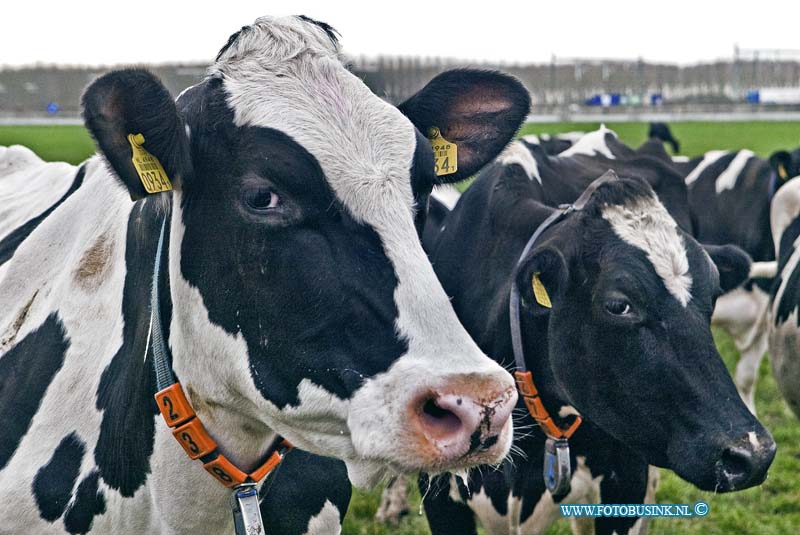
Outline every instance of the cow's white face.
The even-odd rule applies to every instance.
[[[348,460],[352,476],[367,483],[381,466],[401,471],[450,469],[500,461],[509,448],[512,434],[509,416],[517,395],[510,376],[480,351],[461,326],[420,245],[415,226],[417,203],[425,203],[435,181],[432,149],[422,133],[434,125],[459,146],[459,173],[441,179],[464,179],[497,154],[513,134],[527,111],[528,97],[515,81],[497,74],[460,71],[443,75],[398,110],[375,96],[342,65],[334,35],[328,26],[302,18],[262,19],[230,39],[205,81],[181,94],[171,125],[154,81],[133,70],[109,75],[97,81],[86,94],[87,122],[112,166],[134,195],[141,192],[136,175],[131,176],[124,145],[113,145],[129,130],[144,131],[145,147],[160,158],[176,183],[169,236],[169,273],[172,313],[169,329],[174,368],[201,417],[221,444],[237,444],[237,451],[225,451],[245,466],[256,461],[273,430],[307,450]],[[148,108],[158,111],[158,118],[148,117]]]

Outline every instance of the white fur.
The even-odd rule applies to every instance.
[[[564,405],[559,408],[558,414],[560,418],[565,418],[571,415],[579,416],[580,414],[574,406],[568,405]]]
[[[684,243],[676,224],[655,196],[645,198],[639,198],[627,205],[608,205],[603,208],[603,218],[608,221],[618,236],[627,243],[644,251],[669,292],[685,307],[691,298],[692,277],[689,273],[689,264]]]
[[[483,488],[478,492],[473,494],[469,499],[467,503],[474,512],[487,532],[492,535],[505,535],[510,533],[509,526],[510,517],[502,515],[497,511]],[[513,499],[510,495],[508,499]]]
[[[535,179],[540,185],[542,182],[537,163],[529,149],[521,141],[515,141],[508,145],[498,158],[498,162],[504,165],[511,165],[516,164],[520,165],[526,174],[529,180]]]
[[[522,140],[528,143],[537,145],[541,145],[540,137],[534,134],[530,134],[528,135],[522,136]],[[541,138],[544,140],[549,139],[549,135],[543,134]]]
[[[305,535],[338,535],[341,531],[341,515],[337,507],[330,501],[326,500],[321,511],[310,519]]]
[[[767,262],[753,262],[749,272],[749,278],[772,278],[776,276],[778,271],[778,261],[769,261]]]
[[[795,179],[791,179],[776,192],[771,202],[770,211],[770,219],[771,231],[775,247],[775,252],[777,258],[779,255],[779,248],[782,236],[787,227],[800,215],[800,180]]]
[[[432,193],[432,197],[439,201],[452,211],[460,198],[461,194],[452,184],[447,184],[443,185],[439,185],[435,186]]]
[[[706,168],[711,165],[722,157],[729,153],[728,151],[720,150],[706,152],[701,161],[685,178],[685,184],[688,186],[694,183]]]
[[[0,241],[21,225],[40,214],[56,203],[69,188],[77,171],[76,167],[62,162],[54,163],[47,163],[43,161],[28,148],[17,145],[8,147],[0,147],[0,186],[3,196],[0,206]]]
[[[617,134],[603,125],[602,124],[598,130],[587,133],[579,138],[570,148],[559,154],[559,156],[569,157],[579,154],[592,156],[600,154],[610,159],[616,159],[607,145],[605,139],[606,134],[610,133],[616,138]]]
[[[736,155],[724,172],[719,175],[716,181],[715,186],[717,194],[735,187],[738,178],[749,160],[754,157],[754,152],[747,150],[740,150]]]

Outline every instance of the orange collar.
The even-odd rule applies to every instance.
[[[228,488],[247,483],[256,483],[262,481],[279,465],[283,458],[294,446],[279,435],[270,447],[265,461],[254,471],[247,473],[238,468],[219,451],[217,444],[208,433],[186,397],[180,383],[176,382],[159,391],[154,396],[163,417],[168,426],[173,429],[173,435],[191,459],[200,459],[204,467],[215,479]]]
[[[565,429],[560,428],[553,420],[544,406],[533,382],[531,371],[515,371],[514,373],[518,390],[524,401],[531,415],[540,426],[545,434],[550,438],[557,439],[569,439],[580,425],[582,421],[581,415],[577,415],[574,421]]]

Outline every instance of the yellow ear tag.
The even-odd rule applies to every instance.
[[[428,132],[428,137],[433,149],[435,161],[435,172],[437,176],[441,176],[456,173],[458,169],[457,152],[457,145],[443,138],[438,127],[431,127]]]
[[[539,273],[534,273],[532,277],[532,287],[535,299],[538,304],[546,308],[552,308],[552,304],[550,300],[549,296],[539,276]]]
[[[785,180],[788,178],[788,174],[783,164],[779,164],[778,167],[778,173],[779,177],[783,180]]]
[[[142,147],[145,141],[144,135],[140,134],[128,134],[127,138],[131,146],[132,152],[132,162],[137,173],[146,191],[151,194],[172,190],[172,185],[162,165],[158,159]]]

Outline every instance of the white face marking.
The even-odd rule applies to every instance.
[[[529,149],[521,141],[515,141],[508,145],[498,158],[498,162],[504,165],[509,165],[516,164],[520,165],[526,174],[529,180],[535,179],[541,184],[542,180],[538,170],[537,163]]]
[[[611,134],[616,138],[617,134],[603,125],[597,130],[586,134],[581,137],[568,149],[558,155],[567,157],[579,154],[592,156],[600,154],[610,159],[615,159],[613,154],[606,144],[605,138],[606,134]]]
[[[748,439],[751,445],[753,446],[754,450],[756,450],[760,448],[760,443],[755,432],[751,431],[752,432],[748,432]]]
[[[705,153],[701,162],[685,177],[685,184],[688,186],[695,182],[706,168],[728,153],[728,151],[722,150],[716,150]]]
[[[341,515],[337,507],[330,501],[326,500],[321,511],[310,519],[305,535],[338,535],[341,531]]]
[[[754,152],[747,150],[741,150],[736,155],[724,172],[720,174],[716,181],[715,186],[717,194],[723,191],[734,188],[738,178],[749,160],[754,157]]]
[[[526,142],[532,144],[538,145],[541,143],[540,140],[539,136],[538,136],[534,134],[530,134],[528,135],[522,136],[522,139]],[[545,134],[543,134],[541,139],[545,140],[549,140],[549,135]]]
[[[393,459],[399,472],[419,465],[420,453],[413,451],[407,415],[410,399],[425,388],[435,392],[458,374],[485,375],[502,391],[514,392],[511,376],[483,354],[461,326],[423,250],[414,225],[414,202],[409,176],[416,145],[416,129],[396,108],[377,97],[342,65],[338,49],[321,29],[293,18],[264,18],[248,29],[223,55],[211,71],[223,74],[228,103],[234,113],[234,124],[267,127],[282,131],[310,152],[318,161],[333,192],[354,219],[371,227],[379,236],[399,281],[394,297],[398,312],[396,331],[408,343],[408,353],[398,359],[388,371],[368,379],[349,401],[347,420],[355,451],[345,452],[349,471],[365,481],[377,478],[373,461]],[[326,405],[319,402],[297,408],[292,420],[301,423],[304,410],[317,411]],[[493,455],[503,454],[510,445],[511,435],[504,432]]]
[[[689,273],[689,264],[683,240],[674,221],[656,197],[640,198],[627,205],[608,205],[603,208],[603,217],[612,227],[615,233],[625,242],[644,251],[669,292],[685,307],[691,298],[692,279]]]
[[[453,185],[449,184],[439,185],[435,186],[432,193],[432,197],[439,201],[452,211],[460,198],[461,194]]]

